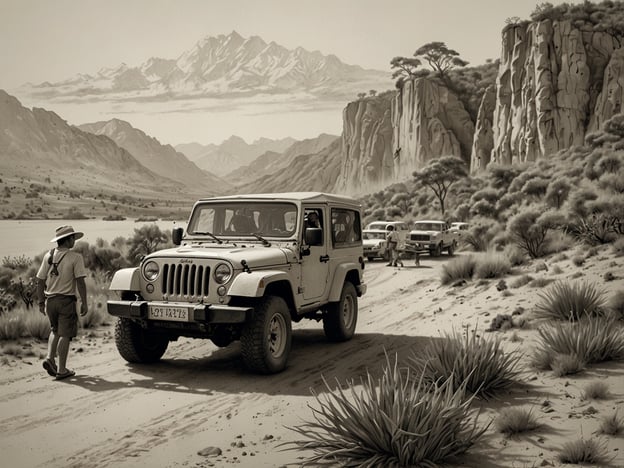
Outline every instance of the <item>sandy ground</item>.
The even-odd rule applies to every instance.
[[[313,417],[309,405],[316,405],[310,391],[323,392],[322,375],[329,381],[358,379],[367,372],[379,376],[385,352],[403,359],[426,344],[428,339],[465,326],[485,330],[497,314],[509,314],[519,306],[530,312],[540,290],[527,286],[509,290],[506,296],[496,289],[497,280],[482,282],[474,281],[460,287],[440,286],[440,269],[448,259],[423,257],[418,268],[409,260],[402,269],[386,267],[383,262],[368,263],[365,273],[369,292],[361,299],[357,335],[348,343],[330,344],[325,341],[321,323],[305,321],[295,325],[292,352],[287,370],[275,376],[250,375],[243,367],[238,342],[219,350],[210,341],[185,339],[171,344],[161,363],[149,366],[128,365],[117,353],[110,328],[83,334],[74,342],[69,364],[78,374],[67,381],[54,381],[43,370],[38,356],[45,352],[43,343],[33,344],[37,357],[4,359],[0,380],[0,465],[8,467],[191,467],[224,466],[275,467],[289,464],[298,465],[305,453],[285,449],[281,444],[298,438],[289,428]],[[494,401],[479,403],[483,425],[493,419],[504,406],[532,407],[543,427],[525,436],[509,439],[496,432],[493,425],[462,465],[482,468],[505,467],[557,466],[557,450],[567,441],[592,436],[602,417],[617,411],[624,417],[624,363],[611,363],[590,367],[585,373],[560,378],[525,367],[523,385]],[[569,278],[581,271],[582,279],[595,281],[609,293],[624,288],[624,257],[614,257],[606,247],[579,268],[569,260],[547,261],[550,271],[535,273],[535,263],[519,269],[516,273],[529,273],[534,277]],[[521,362],[526,364],[537,334],[534,328],[489,333],[502,339],[506,350],[518,350],[525,355]],[[581,397],[584,384],[599,379],[609,384],[610,398],[600,401],[584,401]],[[605,438],[613,466],[624,466],[624,437]],[[221,455],[207,456],[197,453],[212,446],[221,449]],[[613,271],[617,279],[605,283],[604,272]],[[506,278],[509,284],[517,275]]]

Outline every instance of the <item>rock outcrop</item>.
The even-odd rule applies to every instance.
[[[394,174],[397,181],[410,177],[413,171],[422,167],[430,160],[437,157],[450,155],[462,157],[469,164],[474,131],[474,124],[464,106],[454,93],[445,86],[432,79],[420,78],[405,82],[403,88],[397,93],[392,106],[393,152]]]
[[[496,94],[494,86],[489,86],[486,90],[482,98],[479,108],[477,120],[475,124],[475,131],[473,141],[470,167],[472,172],[477,172],[485,168],[490,161],[490,158],[493,147],[493,139],[492,122],[494,110],[496,106]]]
[[[493,148],[491,152],[491,162],[508,164],[528,162],[574,145],[582,145],[586,133],[597,129],[603,121],[622,110],[623,69],[624,57],[619,49],[624,45],[624,38],[602,31],[595,31],[588,27],[579,27],[568,21],[544,21],[512,25],[503,30],[502,51],[499,72],[497,79],[496,106],[493,115]],[[477,151],[482,150],[481,146],[477,144]]]

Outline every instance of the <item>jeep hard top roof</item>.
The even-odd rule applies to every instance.
[[[221,200],[225,201],[236,200],[286,200],[317,203],[324,202],[330,202],[345,203],[360,206],[360,202],[353,198],[346,196],[328,193],[316,192],[286,192],[284,193],[272,193],[250,194],[242,194],[205,198],[200,199],[199,202]]]

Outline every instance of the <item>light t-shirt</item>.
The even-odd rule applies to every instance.
[[[45,296],[60,295],[76,295],[76,278],[86,277],[86,272],[82,255],[65,248],[54,248],[53,262],[57,263],[58,276],[50,274],[53,266],[48,263],[50,255],[49,251],[45,254],[37,274],[37,278],[46,281]]]

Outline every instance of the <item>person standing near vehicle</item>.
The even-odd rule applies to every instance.
[[[37,294],[39,302],[39,309],[42,314],[47,315],[50,322],[51,330],[48,341],[48,352],[43,364],[44,369],[58,380],[73,376],[75,372],[66,367],[70,343],[73,338],[77,336],[78,326],[78,318],[76,308],[76,290],[80,296],[81,304],[80,316],[85,316],[88,311],[87,296],[85,280],[86,272],[82,255],[70,250],[75,246],[75,241],[84,236],[82,232],[74,231],[73,227],[65,225],[57,228],[55,237],[49,242],[56,242],[58,246],[45,254],[37,274]],[[57,354],[59,359],[58,368],[55,359]]]
[[[394,230],[394,226],[390,224],[387,227],[386,241],[389,254],[390,263],[385,266],[398,266],[399,259],[398,258],[398,249],[399,237],[398,233]]]

